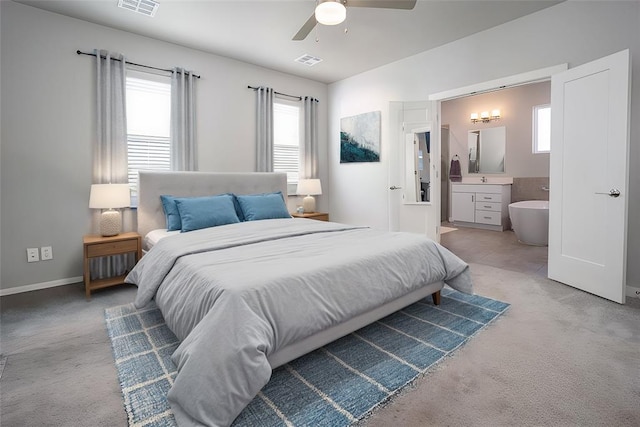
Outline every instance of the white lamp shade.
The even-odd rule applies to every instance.
[[[321,183],[319,179],[302,179],[298,182],[296,194],[301,195],[322,195]]]
[[[121,208],[130,206],[131,201],[129,184],[93,184],[91,187],[89,207],[93,209],[106,209]]]
[[[318,22],[324,25],[338,25],[346,19],[346,9],[340,0],[326,0],[317,5],[315,12],[315,17]]]

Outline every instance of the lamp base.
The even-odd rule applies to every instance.
[[[311,213],[315,212],[316,207],[315,198],[309,195],[303,198],[303,209],[304,213]]]
[[[121,231],[121,224],[122,224],[120,212],[115,210],[108,210],[101,213],[100,224],[100,234],[105,237],[118,235]]]

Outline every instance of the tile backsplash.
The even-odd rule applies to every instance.
[[[549,200],[549,177],[514,177],[511,192],[511,203],[526,200]],[[543,190],[544,187],[548,190]]]

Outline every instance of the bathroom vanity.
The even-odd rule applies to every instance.
[[[511,202],[511,183],[461,183],[452,183],[451,204],[452,208],[451,215],[453,222],[456,226],[474,227],[499,231],[510,229],[508,206]]]

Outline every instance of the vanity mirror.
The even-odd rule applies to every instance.
[[[495,173],[505,173],[505,163],[506,127],[497,127],[478,130],[468,131],[468,156],[469,164],[468,173],[482,173],[486,174]]]

